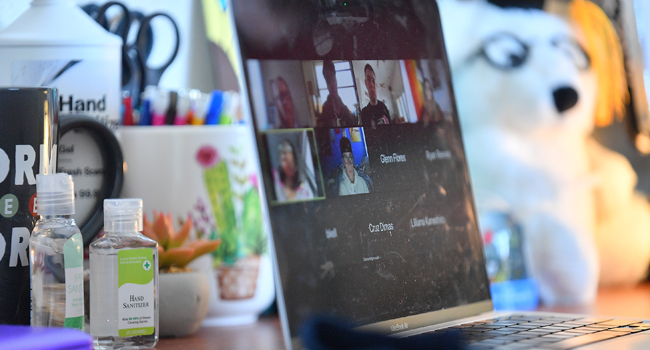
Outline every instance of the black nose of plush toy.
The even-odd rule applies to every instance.
[[[553,93],[554,101],[557,109],[559,113],[561,113],[571,108],[577,104],[578,98],[578,94],[576,90],[571,87],[563,87],[556,89]]]

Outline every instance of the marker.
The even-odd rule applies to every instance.
[[[188,113],[187,112],[186,124],[193,124],[193,123],[195,116],[195,112],[197,108],[197,101],[200,97],[201,96],[201,92],[200,91],[196,89],[191,89],[188,94],[190,102],[190,107]]]
[[[151,102],[155,97],[156,91],[156,87],[151,85],[147,85],[141,97],[142,101],[140,112],[140,120],[139,125],[151,125],[152,121],[151,120]]]
[[[132,97],[131,97],[129,92],[124,90],[123,95],[122,111],[123,111],[122,125],[127,126],[129,126],[134,125],[132,107]]]
[[[240,101],[239,94],[234,91],[228,91],[224,93],[224,105],[222,109],[221,117],[219,123],[222,125],[243,123],[242,117],[240,111]]]
[[[186,125],[188,117],[188,113],[190,110],[190,98],[188,94],[185,90],[179,90],[178,93],[176,108],[176,114],[174,122],[174,125]]]
[[[219,124],[220,118],[224,103],[224,93],[219,90],[214,90],[211,94],[211,101],[209,109],[207,114],[205,118],[205,125],[214,125]]]
[[[168,106],[167,107],[165,121],[165,125],[174,125],[174,123],[176,115],[176,110],[178,98],[178,92],[174,91],[170,91],[169,94]]]
[[[152,125],[157,126],[165,125],[166,115],[167,110],[169,106],[169,94],[166,90],[162,89],[158,89],[156,93],[156,97],[152,103],[152,107],[153,111],[152,116]]]
[[[206,115],[211,104],[211,94],[200,93],[200,95],[196,101],[196,107],[194,111],[192,120],[190,125],[203,125],[205,120]]]

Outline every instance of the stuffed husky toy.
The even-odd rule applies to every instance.
[[[563,19],[540,10],[501,8],[480,0],[438,0],[460,120],[479,212],[496,210],[508,213],[520,224],[524,237],[524,251],[529,274],[539,282],[541,300],[546,304],[565,304],[588,303],[594,299],[598,284],[635,283],[645,277],[650,261],[650,206],[641,194],[634,192],[637,178],[628,162],[623,156],[601,146],[591,136],[597,116],[613,115],[622,104],[611,100],[625,97],[625,84],[620,52],[604,54],[590,45],[595,39]],[[575,0],[582,6],[588,6],[584,0]],[[577,17],[584,15],[584,11],[578,11]]]

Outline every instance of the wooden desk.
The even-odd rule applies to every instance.
[[[280,350],[284,349],[280,323],[278,317],[262,317],[254,324],[242,326],[226,327],[202,327],[197,333],[192,336],[184,338],[165,338],[161,339],[156,347],[157,350],[236,350]]]
[[[216,350],[279,350],[284,349],[279,320],[275,317],[266,317],[251,325],[234,327],[203,327],[193,336],[178,339],[170,338],[162,339],[155,348],[159,350],[201,350],[205,349]],[[641,318],[650,319],[650,282],[634,287],[601,289],[594,304],[585,306],[569,307],[539,307],[541,311],[580,313],[607,316]]]
[[[591,305],[570,307],[539,307],[540,311],[564,312],[596,315],[650,319],[650,283],[646,282],[637,286],[631,287],[624,287],[601,289],[599,291],[595,303]]]

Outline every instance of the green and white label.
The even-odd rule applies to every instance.
[[[83,274],[83,242],[81,234],[77,233],[70,238],[63,246],[65,271],[65,292],[66,298],[64,327],[69,328],[73,328],[83,330],[84,324],[84,294],[83,287],[84,283]]]
[[[118,252],[118,298],[119,306],[118,319],[119,337],[125,337],[147,335],[153,334],[155,325],[154,314],[154,272],[157,267],[153,266],[153,250],[149,248],[137,249],[122,250]]]

